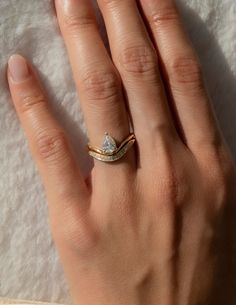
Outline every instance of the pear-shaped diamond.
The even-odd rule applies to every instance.
[[[106,133],[104,137],[102,148],[103,152],[106,153],[112,153],[116,151],[117,147],[115,140],[107,133]]]

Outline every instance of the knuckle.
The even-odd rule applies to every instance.
[[[179,17],[176,9],[174,8],[167,8],[165,9],[157,9],[149,18],[149,20],[150,24],[151,24],[158,28],[161,26],[165,26],[171,23],[175,22],[179,20]]]
[[[35,93],[35,95],[31,95],[23,97],[22,98],[18,106],[20,113],[24,113],[30,111],[35,107],[37,106],[41,106],[46,104],[45,97],[41,94],[36,95]]]
[[[158,140],[157,143],[153,142],[157,145],[157,147],[160,145],[159,140],[162,139],[169,139],[174,140],[176,139],[176,135],[173,131],[173,126],[167,122],[165,121],[161,122],[162,121],[158,122],[153,122],[151,128],[150,128],[153,132],[155,134],[158,136]]]
[[[158,66],[157,55],[155,51],[151,48],[146,46],[134,46],[136,47],[131,47],[124,49],[121,53],[119,57],[119,61],[121,65],[124,69],[125,71],[133,74],[142,75],[149,74],[157,76]]]
[[[224,174],[222,170],[223,169],[217,168],[215,166],[214,170],[212,167],[211,170],[211,176],[210,180],[209,189],[210,189],[214,192],[211,193],[214,194],[214,206],[216,210],[216,211],[220,211],[225,205],[227,201],[227,198],[229,189],[229,185],[228,180]]]
[[[77,216],[79,215],[74,215],[74,210],[69,208],[65,210],[62,218],[62,222],[58,223],[52,223],[54,237],[56,242],[66,246],[77,253],[82,257],[88,257],[88,255],[92,255],[99,242],[99,232],[93,228],[92,224],[88,223],[83,219],[79,219]],[[62,227],[61,223],[65,223]]]
[[[62,237],[67,244],[72,248],[77,248],[75,249],[81,248],[79,249],[84,248],[84,245],[89,243],[88,242],[89,238],[87,234],[81,226],[81,224],[77,221],[70,221],[65,225],[63,226]],[[82,246],[83,243],[83,248]]]
[[[86,93],[89,100],[104,101],[113,101],[119,96],[120,92],[120,81],[117,75],[114,71],[96,71],[94,72],[90,72],[86,74],[82,81],[83,85],[83,87]]]
[[[99,0],[99,1],[102,5],[111,6],[113,7],[118,5],[122,2],[127,2],[127,0]]]
[[[63,18],[65,29],[70,33],[74,35],[76,35],[80,29],[88,28],[89,27],[94,26],[94,19],[92,16],[86,15],[72,14],[70,15],[64,15],[64,18]]]
[[[213,129],[214,130],[211,129],[201,137],[199,137],[193,146],[195,153],[200,159],[201,160],[205,161],[209,164],[212,164],[217,161],[224,150],[225,147],[223,141],[222,142],[222,137],[217,128]]]
[[[45,130],[37,135],[36,138],[36,149],[39,156],[41,160],[46,161],[51,163],[58,162],[59,162],[64,159],[69,148],[68,146],[68,142],[65,133],[61,130],[51,130],[49,131]]]
[[[160,153],[160,157],[162,161],[162,165],[154,171],[158,170],[159,174],[158,188],[157,189],[161,199],[159,204],[166,204],[170,206],[170,207],[183,206],[186,204],[186,199],[189,195],[190,190],[188,167],[184,166],[183,163],[180,167],[179,161],[176,157],[169,145],[166,145]]]
[[[170,81],[174,87],[174,84],[183,84],[187,85],[191,87],[191,89],[198,88],[203,86],[202,75],[201,67],[198,61],[195,57],[196,56],[186,56],[182,57],[178,57],[171,63],[170,64],[170,71],[169,73],[170,77]]]
[[[212,194],[214,194],[215,198],[215,206],[218,210],[222,208],[225,204],[227,200],[227,197],[230,191],[231,182],[233,181],[234,174],[234,170],[232,161],[229,155],[227,150],[225,148],[223,144],[218,147],[213,149],[209,149],[202,154],[202,158],[204,159],[204,164],[203,166],[204,174],[207,178],[208,184],[209,189],[213,190]]]
[[[187,184],[185,183],[184,178],[185,176],[180,174],[176,172],[176,170],[173,165],[171,163],[167,164],[166,168],[160,180],[160,189],[163,200],[166,204],[166,202],[172,206],[180,205],[183,201],[184,196],[185,198]]]
[[[216,184],[220,186],[220,185],[224,186],[225,182],[229,181],[228,180],[228,177],[230,174],[231,173],[230,168],[232,165],[229,161],[223,160],[225,161],[219,160],[219,156],[211,158],[212,165],[210,167],[210,171],[211,177],[213,181],[213,184],[216,185]]]

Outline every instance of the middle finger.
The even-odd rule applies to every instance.
[[[146,159],[150,164],[150,149],[154,144],[162,142],[166,145],[174,140],[178,139],[177,134],[168,105],[159,71],[157,54],[146,29],[135,0],[97,0],[103,15],[105,22],[111,49],[113,60],[121,76],[127,96],[135,132],[139,145],[140,157],[149,155]],[[162,145],[156,145],[161,148]]]

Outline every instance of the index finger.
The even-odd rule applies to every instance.
[[[197,55],[188,38],[183,26],[174,0],[141,0],[141,5],[153,35],[166,76],[166,80],[170,91],[170,96],[173,100],[180,127],[183,132],[184,140],[188,146],[193,151],[197,151],[203,147],[215,146],[215,144],[220,142],[221,137],[205,88],[200,64]]]

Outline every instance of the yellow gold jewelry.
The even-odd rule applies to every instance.
[[[113,137],[112,137],[107,133],[106,132],[104,138],[103,142],[102,147],[101,149],[93,146],[89,143],[88,146],[88,151],[89,155],[96,159],[100,161],[107,162],[113,162],[118,160],[122,158],[133,145],[136,141],[135,136],[134,134],[130,134],[117,148],[117,144]]]

